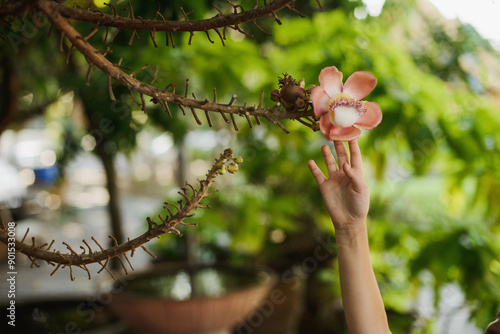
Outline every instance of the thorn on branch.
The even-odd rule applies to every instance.
[[[123,9],[126,10],[128,13],[129,17],[132,17],[130,18],[135,19],[134,15],[134,11],[132,6],[130,2],[128,2],[128,5],[130,9],[130,11],[126,8]]]
[[[185,94],[184,96],[186,99],[188,95],[189,85],[189,78],[187,79],[186,80]]]
[[[98,246],[101,250],[102,251],[104,251],[104,248],[98,243],[96,239],[92,236],[91,238]]]
[[[110,27],[106,26],[106,31],[104,39],[104,44],[107,44],[107,39],[109,32],[109,28]]]
[[[159,8],[156,12],[155,19],[156,20],[158,15],[161,17],[163,22],[164,22],[165,24],[166,20],[163,15],[159,12]]]
[[[214,95],[213,102],[216,103],[217,103],[217,96],[216,89],[214,86],[213,91]]]
[[[73,275],[73,272],[72,265],[69,265],[70,273],[71,282],[72,281],[76,280],[75,279]]]
[[[237,4],[237,5],[232,3],[231,1],[227,0],[227,3],[230,4],[233,8],[233,13],[235,14],[239,13],[237,12],[237,8],[240,8],[242,13],[246,12],[245,11],[242,5]]]
[[[158,226],[157,223],[156,223],[149,217],[145,218],[147,219],[148,227],[148,231],[152,230]]]
[[[173,48],[175,48],[174,38],[173,36],[173,32],[171,31],[166,31],[166,46],[169,46],[169,38],[170,38],[172,45]]]
[[[69,59],[72,52],[74,48],[74,45],[71,45],[69,49],[65,60],[66,64],[70,63],[69,62]]]
[[[178,223],[182,225],[195,227],[198,225],[195,223],[185,223],[184,221],[181,221]],[[195,215],[193,213],[192,215],[188,215],[187,217],[191,217]]]
[[[22,240],[21,239],[21,243],[23,243],[28,234],[30,229],[28,228],[30,227],[28,227]]]
[[[165,202],[163,208],[167,210],[169,213],[172,218],[174,216],[170,209],[168,207],[169,203]]]
[[[172,82],[168,84],[162,91],[162,92],[166,92],[168,89],[168,88],[172,87],[172,94],[175,94],[175,84]]]
[[[145,113],[147,112],[146,109],[146,102],[144,96],[145,95],[141,93],[140,95],[142,107],[142,111]]]
[[[60,268],[61,264],[62,263],[58,263],[56,267],[50,275],[51,276],[53,276],[56,271]]]
[[[321,4],[320,0],[316,0],[317,3],[319,7],[321,12],[325,11],[324,10]]]
[[[85,41],[89,41],[87,40],[90,39],[93,35],[99,31],[99,30],[96,26],[91,32],[90,34],[83,38]]]
[[[114,245],[115,247],[119,245],[116,239],[116,238],[111,235],[108,235],[108,237],[112,239],[114,243]]]
[[[170,118],[174,118],[173,117],[168,106],[168,103],[162,100],[159,100],[160,105],[165,112],[167,112]]]
[[[302,18],[306,17],[305,16],[305,15],[301,13],[290,4],[289,3],[286,7],[293,12],[297,14]]]
[[[180,8],[183,14],[184,15],[177,20],[179,21],[183,19],[185,19],[185,21],[189,21],[189,20],[187,16],[191,14],[193,11],[192,9],[190,12],[186,13],[183,8],[182,5]]]
[[[88,278],[90,281],[91,277],[91,274],[89,270],[85,264],[81,265],[83,266],[82,270],[83,268],[88,274]]]
[[[172,206],[177,209],[178,213],[181,212],[181,208],[180,208],[176,205],[172,203],[166,203],[171,206]]]
[[[168,217],[167,215],[164,219],[161,215],[162,214],[158,214],[158,218],[159,218],[163,225],[168,223]]]
[[[47,249],[47,251],[50,251],[50,249],[54,243],[55,241],[56,240],[52,240]]]
[[[202,125],[202,123],[200,119],[199,119],[197,115],[194,107],[191,106],[189,107],[195,120],[198,125]],[[197,98],[195,96],[193,92],[192,94],[195,99]]]
[[[116,101],[116,99],[113,92],[112,85],[112,79],[110,75],[108,75],[107,79],[108,93],[110,97],[111,101]]]
[[[134,269],[131,263],[126,254],[127,253],[123,253],[123,255],[128,263],[130,267],[132,270],[133,272],[134,270]]]
[[[270,16],[272,16],[275,21],[280,25],[282,24],[282,23],[277,16],[275,12],[276,11],[271,11]]]
[[[231,119],[231,121],[233,125],[235,131],[239,131],[239,128],[235,120],[234,116],[235,115],[231,113],[230,115]]]
[[[248,123],[250,128],[253,129],[254,129],[254,126],[248,114],[249,113],[245,113],[244,115]]]
[[[152,30],[154,31],[150,31],[150,36],[155,48],[158,48],[158,46],[155,40],[156,36],[156,29]]]
[[[66,243],[67,242],[62,242],[62,244],[66,246],[69,251],[70,249],[70,252],[78,258],[80,258],[79,254],[74,251],[71,246]]]
[[[205,31],[206,34],[208,39],[211,44],[214,44],[214,41],[211,39],[208,31]]]
[[[157,258],[157,256],[156,256],[149,251],[144,245],[139,246],[147,253],[154,258]]]
[[[93,252],[90,246],[86,241],[87,240],[83,239],[83,243],[87,246],[89,250],[89,254],[92,254]]]
[[[278,120],[275,120],[273,123],[277,125],[287,134],[288,134],[291,132],[283,126]]]
[[[104,270],[106,270],[115,281],[116,279],[116,278],[113,274],[107,267],[107,266],[109,262],[109,258],[107,258],[105,263],[104,264],[103,266],[102,261],[98,261],[98,263],[102,266],[98,273],[99,274]]]
[[[153,85],[157,78],[158,72],[159,72],[158,67],[155,67],[154,75],[152,81],[150,83],[151,87]]]
[[[113,34],[111,38],[109,43],[112,45],[115,38],[120,30],[118,27]]]
[[[133,100],[136,104],[137,106],[141,106],[141,104],[139,103],[135,97],[134,92],[130,87],[128,87],[130,94]]]
[[[90,78],[91,72],[93,68],[94,64],[91,62],[90,62],[88,70],[86,75],[86,79],[85,83],[87,87],[88,86],[90,85]]]
[[[137,30],[134,29],[132,33],[132,35],[128,43],[129,46],[131,46],[133,42],[134,37],[136,36],[138,40],[139,38],[140,40],[139,34],[138,36]]]
[[[103,3],[107,6],[110,7],[112,11],[114,16],[117,17],[117,11],[115,7],[114,8],[113,4],[109,3]]]
[[[178,194],[179,194],[185,198],[187,205],[191,204],[191,200],[187,195],[186,188],[183,188],[184,191],[183,192],[179,191]]]
[[[237,95],[235,94],[233,94],[230,101],[227,105],[230,106],[234,103],[237,98]]]
[[[178,104],[178,106],[181,110],[183,115],[185,116],[186,114],[184,107],[180,104]]]
[[[190,187],[191,191],[192,189],[193,195],[194,197],[198,192],[190,183],[186,182],[186,186]]]
[[[206,110],[205,109],[205,114],[209,127],[213,127],[213,124],[208,111]]]
[[[270,33],[265,30],[257,24],[257,23],[253,18],[251,21],[254,26],[256,27],[262,32],[270,36],[272,36],[272,33]]]
[[[225,48],[225,41],[224,43],[225,36],[223,37],[220,32],[218,28],[216,28],[214,29],[216,33],[217,33],[220,38],[222,44]]]
[[[121,256],[116,256],[116,257],[120,263],[126,275],[128,275],[128,272],[123,262],[120,257]]]
[[[59,49],[62,54],[64,52],[64,48],[63,47],[65,34],[66,33],[62,32],[61,33],[59,44]],[[52,25],[51,27],[53,27]]]

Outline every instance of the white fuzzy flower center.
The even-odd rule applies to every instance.
[[[366,108],[361,101],[359,101],[344,93],[340,93],[331,98],[329,102],[329,111],[330,121],[336,126],[346,128],[354,125],[358,119],[366,113]]]
[[[330,111],[330,116],[331,122],[335,125],[339,127],[349,127],[353,125],[357,121],[360,116],[360,112],[357,108],[348,106],[336,106],[333,111]]]

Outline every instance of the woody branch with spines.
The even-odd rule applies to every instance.
[[[122,64],[123,57],[116,63],[110,62],[105,56],[113,51],[111,47],[115,38],[120,31],[132,31],[129,46],[139,36],[137,31],[148,31],[156,48],[156,33],[164,31],[167,35],[167,46],[175,47],[173,34],[182,31],[190,32],[189,44],[195,32],[204,32],[211,43],[210,30],[215,31],[225,46],[226,29],[232,29],[250,37],[252,36],[241,29],[239,25],[247,21],[266,33],[257,23],[258,19],[269,16],[281,24],[275,12],[286,7],[300,15],[293,5],[295,0],[272,0],[259,7],[257,2],[252,10],[247,11],[241,6],[228,2],[234,13],[224,14],[219,8],[214,7],[218,14],[211,19],[191,21],[188,14],[181,8],[183,14],[179,21],[166,21],[158,9],[154,20],[147,20],[135,15],[131,4],[128,10],[128,17],[119,17],[114,6],[109,5],[113,15],[106,14],[101,11],[92,12],[64,6],[49,0],[13,0],[2,2],[0,9],[0,22],[11,16],[32,15],[32,7],[45,14],[54,28],[61,32],[60,48],[63,53],[65,38],[71,43],[66,58],[67,63],[75,48],[88,60],[89,66],[85,82],[89,84],[92,71],[96,66],[107,75],[107,86],[110,99],[114,101],[113,87],[120,84],[128,88],[134,101],[146,112],[146,96],[154,103],[159,104],[172,118],[169,103],[176,105],[186,114],[185,108],[189,109],[198,124],[203,124],[196,112],[200,110],[204,112],[209,126],[213,125],[210,114],[219,113],[225,122],[233,124],[234,129],[239,130],[234,116],[244,117],[251,128],[253,128],[252,117],[260,125],[260,118],[264,118],[288,131],[279,121],[285,119],[297,120],[316,131],[319,127],[309,102],[309,91],[304,90],[303,84],[285,75],[280,81],[280,90],[272,92],[271,97],[275,104],[272,108],[264,107],[264,92],[261,93],[258,105],[235,105],[237,96],[233,95],[228,103],[218,103],[216,89],[213,90],[213,99],[198,100],[193,92],[189,97],[189,80],[186,80],[184,95],[176,94],[175,86],[172,82],[162,89],[153,86],[157,78],[159,69],[155,69],[153,80],[148,83],[137,80],[136,75],[150,65],[133,70]],[[232,151],[227,150],[215,163],[197,190],[188,184],[180,193],[183,198],[178,204],[165,203],[166,217],[159,216],[160,224],[148,217],[148,230],[140,236],[119,245],[114,237],[109,236],[116,245],[105,250],[93,236],[90,243],[83,239],[80,254],[67,243],[62,243],[69,252],[64,254],[56,250],[51,250],[54,243],[37,245],[35,237],[31,237],[31,243],[25,243],[29,229],[21,241],[16,241],[16,251],[26,254],[31,261],[31,267],[39,266],[38,261],[45,261],[55,267],[53,274],[61,268],[68,268],[73,281],[73,266],[79,267],[92,276],[86,265],[97,262],[101,267],[98,273],[106,270],[114,277],[108,266],[111,259],[116,258],[127,274],[127,267],[124,262],[132,269],[127,253],[132,256],[138,247],[152,255],[143,245],[150,240],[164,234],[181,234],[176,228],[177,225],[191,225],[184,222],[196,208],[208,208],[201,205],[200,201],[211,193],[208,190],[216,175],[225,170],[224,165],[232,156]],[[69,19],[90,22],[96,25],[85,37],[70,24]],[[104,41],[106,46],[104,50],[97,50],[89,41],[103,26],[106,30]],[[7,235],[3,223],[0,227],[0,241],[6,243]],[[108,40],[110,27],[116,29]],[[233,162],[231,170],[235,170]],[[38,20],[33,21],[38,26]],[[175,214],[171,210],[178,210]]]
[[[209,205],[202,205],[201,201],[206,197],[218,191],[209,191],[217,175],[224,174],[226,170],[232,173],[237,171],[239,165],[242,161],[242,157],[233,157],[233,149],[226,149],[215,161],[203,180],[199,180],[199,185],[197,189],[187,182],[185,187],[178,192],[183,198],[176,203],[164,202],[164,208],[168,214],[158,215],[159,221],[154,221],[151,217],[147,217],[148,228],[146,232],[132,240],[119,244],[113,236],[108,236],[114,241],[115,246],[105,249],[92,235],[90,244],[84,239],[80,248],[80,252],[75,251],[68,243],[61,242],[69,252],[64,254],[57,250],[51,250],[55,242],[54,240],[49,244],[45,243],[40,245],[36,245],[36,238],[32,236],[31,243],[25,242],[29,233],[29,228],[26,232],[22,240],[16,240],[15,245],[16,251],[27,255],[31,262],[31,267],[40,267],[39,261],[44,261],[55,267],[51,276],[61,268],[69,268],[71,280],[74,280],[73,267],[78,267],[87,272],[89,280],[92,274],[86,265],[97,262],[101,267],[98,274],[105,270],[114,278],[115,277],[108,267],[111,259],[116,258],[121,265],[125,274],[129,274],[124,259],[130,269],[134,270],[127,254],[128,252],[132,258],[136,249],[141,248],[150,255],[156,257],[143,245],[151,240],[166,234],[182,235],[176,226],[181,225],[193,226],[197,224],[187,223],[184,220],[193,216],[196,209],[210,209]],[[6,228],[2,222],[0,226],[0,242],[7,243],[8,236]],[[95,244],[94,247],[100,250],[92,249],[91,244]]]
[[[292,110],[283,110],[278,102],[270,108],[264,106],[264,92],[261,93],[258,105],[239,105],[235,104],[237,96],[233,95],[228,103],[219,103],[215,87],[212,99],[197,99],[194,93],[189,94],[189,80],[186,80],[185,92],[181,95],[176,93],[174,84],[170,83],[163,89],[154,86],[158,72],[156,68],[153,80],[148,83],[140,81],[136,77],[137,73],[147,68],[149,64],[129,73],[123,72],[130,69],[122,64],[123,58],[116,64],[109,61],[105,56],[110,53],[113,41],[120,29],[133,30],[129,45],[131,45],[139,30],[148,31],[156,47],[155,37],[156,31],[167,31],[173,44],[172,34],[177,31],[187,31],[191,33],[190,40],[194,31],[204,31],[212,42],[208,34],[208,30],[215,30],[224,42],[226,29],[230,28],[245,33],[238,27],[241,22],[251,22],[258,27],[256,19],[266,16],[270,16],[280,23],[275,12],[285,6],[297,12],[293,7],[294,0],[275,0],[245,12],[241,6],[232,4],[235,13],[225,15],[217,8],[219,14],[212,19],[192,21],[187,19],[189,14],[183,11],[182,21],[176,21],[156,20],[161,15],[158,10],[155,20],[145,20],[141,18],[136,18],[131,5],[128,18],[119,17],[112,5],[114,16],[100,12],[83,11],[78,9],[65,7],[49,0],[39,0],[34,5],[46,15],[51,23],[61,34],[61,51],[64,38],[68,39],[71,43],[67,56],[67,61],[72,51],[75,47],[88,61],[87,83],[94,67],[98,68],[108,75],[108,91],[110,99],[114,101],[113,87],[121,83],[128,88],[136,104],[146,113],[146,95],[154,104],[159,104],[172,118],[169,103],[177,105],[185,116],[188,108],[198,125],[203,123],[197,114],[198,110],[204,112],[208,125],[212,127],[211,113],[219,113],[226,123],[232,123],[235,130],[239,130],[234,116],[244,117],[250,127],[255,127],[251,118],[255,119],[256,124],[260,124],[260,118],[264,118],[277,125],[286,132],[289,132],[280,121],[286,119],[298,120],[315,131],[319,129],[310,103],[306,103],[303,107]],[[107,45],[106,50],[98,50],[88,41],[99,29],[100,25],[106,25],[106,29],[111,26],[117,28],[108,42],[106,33],[105,41]],[[66,17],[92,22],[96,24],[93,30],[86,36],[81,35],[70,23]],[[223,29],[222,35],[218,29]],[[99,21],[96,16],[102,17]],[[134,96],[138,93],[139,97]]]

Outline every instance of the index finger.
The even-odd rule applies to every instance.
[[[318,185],[320,185],[327,180],[326,178],[315,162],[313,160],[309,160],[308,163],[309,168]]]
[[[356,139],[355,139],[348,142],[349,145],[350,155],[351,164],[352,168],[358,171],[362,174],[363,172],[362,160],[362,156]]]

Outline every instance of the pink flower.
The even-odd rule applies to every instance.
[[[319,75],[320,86],[317,86],[312,89],[310,97],[316,117],[319,118],[320,126],[321,131],[327,140],[350,141],[360,136],[361,132],[360,128],[365,129],[373,129],[382,121],[382,111],[376,102],[360,101],[370,93],[376,85],[377,81],[375,77],[370,73],[362,71],[354,72],[346,81],[344,86],[342,80],[343,74],[334,66],[323,68]]]

